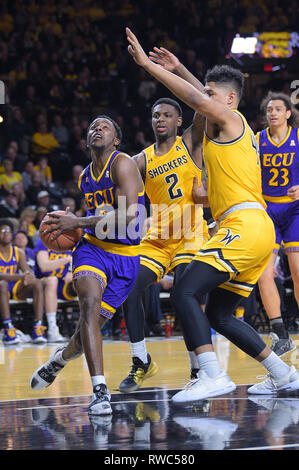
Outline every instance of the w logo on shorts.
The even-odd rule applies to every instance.
[[[231,243],[236,239],[240,239],[242,237],[239,234],[233,235],[230,229],[226,229],[227,231],[227,233],[224,238],[219,241],[221,242],[225,242],[225,246],[229,245]]]

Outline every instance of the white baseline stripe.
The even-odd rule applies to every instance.
[[[241,448],[233,449],[229,449],[232,450],[265,450],[278,449],[285,448],[298,447],[299,449],[299,443],[295,444],[289,444],[283,445],[285,444],[274,446],[269,446],[253,447]]]

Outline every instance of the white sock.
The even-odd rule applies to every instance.
[[[130,343],[131,345],[132,356],[134,357],[138,357],[143,363],[148,363],[147,354],[146,344],[145,339],[141,341],[134,343]]]
[[[208,376],[212,378],[213,378],[219,375],[222,371],[219,365],[215,352],[207,352],[197,355],[198,368],[201,370],[205,371]]]
[[[66,360],[62,357],[62,352],[63,354],[64,349],[57,351],[54,358],[57,363],[63,366],[65,366],[66,365],[68,361]]]
[[[57,325],[56,320],[56,312],[51,312],[53,313],[46,313],[47,320],[48,326],[48,330],[55,329],[56,329]]]
[[[98,375],[96,376],[92,376],[91,379],[93,388],[98,385],[101,384],[105,384],[106,386],[106,382],[105,377],[104,375]]]
[[[284,362],[272,351],[268,357],[265,360],[261,361],[261,363],[273,377],[277,379],[281,379],[283,377],[289,372],[290,368],[285,362]]]
[[[198,362],[196,353],[193,351],[188,351],[189,358],[190,362],[190,369],[198,369]]]

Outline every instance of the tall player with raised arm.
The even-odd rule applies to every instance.
[[[299,374],[294,366],[290,367],[268,348],[254,329],[250,325],[235,318],[234,311],[241,299],[248,296],[265,268],[271,256],[275,240],[274,226],[265,209],[266,205],[262,196],[260,163],[257,142],[245,119],[237,109],[242,94],[244,79],[242,72],[227,66],[216,66],[207,73],[205,86],[195,86],[151,61],[145,53],[134,34],[127,28],[128,49],[135,62],[163,84],[180,99],[197,112],[206,117],[206,126],[203,144],[203,153],[208,175],[208,194],[212,215],[219,225],[217,233],[202,248],[188,266],[174,289],[174,300],[181,323],[194,345],[200,371],[198,377],[172,398],[174,402],[185,402],[223,394],[234,390],[236,386],[225,372],[221,370],[212,344],[210,328],[211,326],[249,355],[261,363],[269,373],[267,379],[249,388],[247,392],[258,394],[272,394],[280,390],[299,390]],[[205,313],[200,309],[197,296],[209,293]]]

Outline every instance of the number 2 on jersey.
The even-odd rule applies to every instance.
[[[182,190],[180,188],[176,188],[176,187],[178,183],[179,179],[176,173],[175,173],[165,176],[165,182],[170,185],[168,189],[168,193],[171,200],[179,198],[183,196]]]

